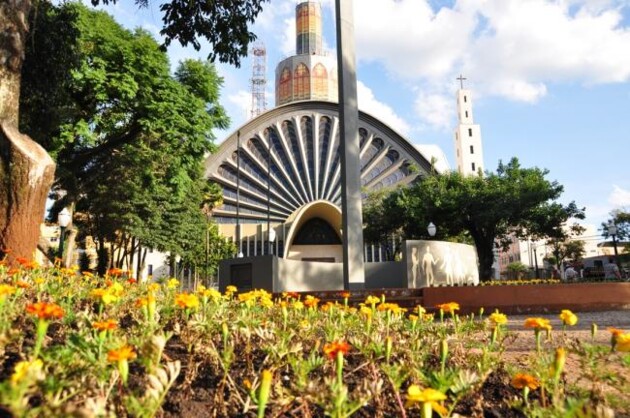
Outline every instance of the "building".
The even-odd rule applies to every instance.
[[[484,171],[482,142],[480,126],[474,123],[473,115],[472,94],[470,90],[463,88],[463,81],[465,78],[460,75],[460,88],[456,93],[457,112],[458,124],[455,129],[454,136],[455,151],[458,171],[464,175],[475,175]]]
[[[223,187],[223,204],[213,210],[213,216],[222,234],[236,242],[240,254],[245,257],[272,253],[281,258],[292,260],[338,262],[342,261],[341,218],[341,166],[339,144],[339,119],[336,60],[322,50],[321,9],[319,2],[307,1],[296,5],[296,54],[281,61],[276,68],[276,107],[247,122],[227,138],[215,153],[207,158],[205,176]],[[365,192],[407,184],[418,177],[430,172],[432,159],[435,167],[447,167],[443,152],[437,147],[417,147],[379,119],[364,112],[359,112],[359,125],[361,185]],[[383,261],[384,247],[391,243],[378,243],[376,248],[366,244],[364,257],[369,261]],[[429,158],[423,154],[422,149],[431,151]]]

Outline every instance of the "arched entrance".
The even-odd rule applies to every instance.
[[[289,221],[290,227],[287,236],[285,254],[284,258],[293,260],[330,262],[342,262],[341,213],[338,207],[327,201],[319,200],[304,206],[290,217]]]

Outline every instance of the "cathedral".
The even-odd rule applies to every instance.
[[[239,258],[270,254],[286,260],[340,263],[342,259],[341,230],[341,188],[339,136],[340,123],[339,118],[336,57],[322,50],[322,15],[320,2],[306,1],[296,5],[296,54],[279,62],[275,72],[275,93],[276,107],[250,120],[233,132],[205,162],[206,177],[219,184],[223,190],[223,204],[213,210],[213,217],[219,225],[220,233],[237,244]],[[360,111],[358,135],[360,143],[360,172],[363,194],[412,182],[432,169],[431,158],[421,151],[429,149],[440,154],[442,163],[447,161],[439,147],[420,148],[374,116]],[[365,261],[385,261],[381,247],[365,245]]]

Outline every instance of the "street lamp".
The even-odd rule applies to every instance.
[[[181,256],[179,254],[175,254],[174,259],[175,263],[174,268],[174,275],[176,279],[180,279],[179,278],[178,266],[181,260]]]
[[[437,229],[434,223],[432,222],[430,222],[427,228],[427,231],[430,237],[434,237],[436,233]]]
[[[608,225],[607,228],[608,234],[612,236],[613,244],[615,259],[615,265],[616,263],[619,268],[618,258],[618,254],[616,237],[618,230],[616,225],[611,221]]]
[[[269,254],[273,255],[274,251],[273,250],[273,244],[276,238],[276,233],[274,229],[269,229],[268,235],[269,245],[270,245]]]
[[[64,245],[64,241],[65,231],[69,224],[71,220],[71,215],[69,211],[65,207],[58,213],[58,224],[60,228],[60,235],[59,254],[59,258],[62,259],[63,257]]]

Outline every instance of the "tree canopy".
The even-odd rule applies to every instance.
[[[49,6],[38,14],[39,31],[28,48],[23,74],[22,128],[44,144],[57,159],[58,171],[53,189],[58,200],[53,211],[74,204],[79,215],[75,221],[101,244],[106,241],[126,246],[132,236],[136,245],[174,252],[190,259],[204,243],[206,222],[200,208],[212,191],[202,175],[203,156],[214,149],[212,129],[227,127],[229,120],[219,102],[222,80],[211,63],[189,59],[181,63],[172,76],[166,54],[149,34],[143,30],[127,31],[104,12],[93,11],[75,2],[57,7]],[[41,79],[47,76],[54,78],[55,83],[47,83]],[[55,121],[49,124],[38,124],[43,120]],[[65,42],[49,42],[68,37]],[[46,97],[55,98],[48,103]]]
[[[508,164],[499,163],[496,173],[489,172],[484,176],[463,176],[457,172],[433,173],[424,177],[409,187],[398,189],[381,197],[369,201],[365,210],[366,236],[376,238],[398,231],[407,239],[428,239],[427,226],[432,221],[437,227],[436,239],[445,239],[463,234],[468,235],[476,247],[479,259],[479,273],[482,280],[490,280],[494,256],[492,251],[512,234],[521,237],[535,234],[541,236],[560,236],[564,225],[570,218],[584,218],[583,209],[579,209],[573,202],[565,206],[556,202],[564,189],[559,183],[545,179],[549,171],[536,168],[522,168],[514,157]]]
[[[59,54],[47,56],[40,66],[40,86],[49,84],[48,96],[43,88],[39,96],[29,95],[29,104],[22,100],[23,109],[36,110],[34,106],[44,106],[40,115],[33,114],[20,119],[20,107],[22,72],[26,48],[37,41],[26,39],[43,26],[31,25],[37,15],[47,15],[52,0],[5,0],[0,2],[0,82],[0,167],[0,187],[6,188],[8,199],[0,199],[0,255],[9,254],[9,262],[14,262],[17,257],[32,257],[38,239],[41,215],[44,211],[46,196],[54,178],[55,164],[46,150],[58,152],[58,161],[70,160],[75,163],[69,172],[83,174],[79,168],[90,170],[100,163],[96,157],[101,149],[111,152],[142,132],[160,133],[166,136],[176,133],[167,124],[161,127],[151,126],[151,120],[140,117],[130,120],[114,99],[107,107],[88,108],[101,102],[102,96],[127,99],[144,96],[144,79],[135,79],[121,70],[117,80],[102,78],[108,73],[102,57],[106,56],[122,65],[137,68],[146,58],[148,64],[160,59],[150,37],[144,34],[144,42],[124,43],[132,48],[124,50],[112,43],[107,51],[98,42],[77,43],[73,25],[59,25],[54,36],[47,30],[49,52],[55,45]],[[165,47],[176,39],[183,45],[191,44],[199,50],[199,39],[205,38],[210,44],[209,58],[238,65],[247,52],[248,45],[255,37],[248,28],[262,10],[263,0],[239,0],[231,2],[172,0],[161,2]],[[171,110],[171,122],[189,121],[192,130],[199,121],[177,113],[186,102],[159,101],[181,87],[167,81],[165,89],[153,96],[154,105],[141,110],[166,113]],[[72,63],[90,48],[99,51],[100,59],[82,61],[81,78],[59,71],[61,63]],[[72,107],[64,108],[65,103],[83,102],[88,113],[80,116],[81,123],[71,123],[66,113],[76,111]],[[141,31],[126,34],[102,21],[97,23],[110,36],[117,32],[123,38],[142,36]],[[27,126],[45,147],[18,131],[18,125]],[[72,175],[62,167],[56,180],[72,181]],[[93,5],[115,3],[117,0],[92,0]],[[48,137],[43,134],[57,129],[60,135]],[[149,0],[135,0],[139,6],[149,6]],[[107,131],[109,139],[103,143],[101,128]],[[75,96],[67,97],[65,87],[78,87],[70,90]],[[49,111],[55,102],[58,106],[59,112]],[[193,154],[204,152],[203,146],[193,150]],[[72,9],[66,19],[73,20]],[[197,141],[191,141],[187,145],[194,147]],[[161,75],[147,73],[148,78]]]

